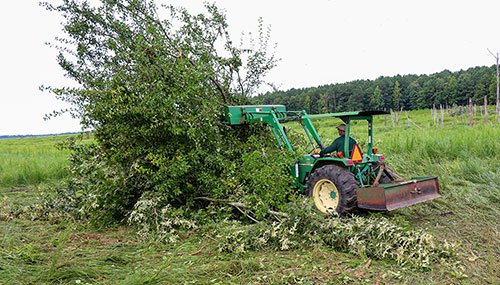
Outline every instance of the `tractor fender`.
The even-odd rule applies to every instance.
[[[338,166],[344,168],[348,168],[344,161],[342,159],[329,157],[321,157],[323,158],[318,158],[314,161],[313,166],[311,170],[311,174],[315,170],[326,165],[333,165]]]

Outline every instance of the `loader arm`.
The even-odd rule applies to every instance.
[[[324,147],[318,133],[317,132],[311,120],[309,115],[304,111],[301,111],[299,116],[301,125],[303,128],[309,140],[309,141],[313,146],[314,147],[318,147],[322,148]]]
[[[278,119],[275,112],[271,111],[267,116],[262,117],[262,121],[263,123],[267,123],[270,127],[273,134],[281,150],[284,146],[288,149],[293,152],[294,150],[290,143],[282,125],[281,124]],[[248,113],[251,114],[253,113]]]
[[[304,111],[287,111],[284,105],[242,105],[240,106],[226,106],[225,115],[225,120],[232,125],[237,125],[259,123],[265,123],[269,126],[280,148],[285,147],[291,151],[294,151],[281,122],[290,121],[299,121],[309,141],[313,148],[318,147],[323,147],[321,140],[308,114]]]
[[[293,152],[294,150],[280,121],[280,120],[285,120],[288,117],[285,106],[281,105],[242,105],[240,106],[226,106],[225,113],[225,120],[231,125],[239,125],[259,123],[263,123],[269,125],[276,141],[280,149],[284,147]]]

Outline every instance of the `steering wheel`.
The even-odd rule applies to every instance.
[[[316,158],[322,157],[326,155],[321,155],[318,153],[313,152],[317,149],[320,149],[321,151],[322,147],[323,146],[318,145],[319,146],[315,146],[311,151],[309,151],[311,157]]]

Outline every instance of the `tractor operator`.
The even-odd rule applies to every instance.
[[[333,141],[331,145],[323,149],[318,153],[322,156],[329,153],[335,152],[339,153],[340,152],[344,152],[345,135],[346,131],[346,124],[342,124],[336,127],[338,131],[339,137]],[[352,153],[354,148],[354,146],[357,143],[353,138],[349,137],[349,157]]]

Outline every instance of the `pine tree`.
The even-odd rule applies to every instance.
[[[393,98],[393,106],[395,110],[399,110],[401,106],[401,99],[402,95],[401,94],[401,90],[399,82],[396,80],[394,85]]]
[[[377,110],[382,109],[383,107],[382,93],[380,87],[377,85],[370,99],[370,109]]]

